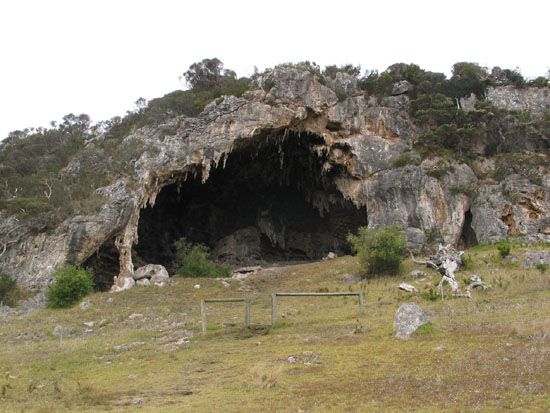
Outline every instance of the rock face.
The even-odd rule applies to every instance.
[[[492,87],[488,88],[487,93],[487,99],[498,107],[507,109],[522,110],[529,110],[536,114],[541,114],[550,109],[550,88],[541,88],[535,87],[519,88],[509,85],[510,86]]]
[[[538,265],[550,265],[550,250],[542,250],[540,251],[533,251],[526,254],[524,262],[524,266],[527,268],[532,268]]]
[[[394,322],[394,336],[399,339],[408,339],[412,333],[413,333],[421,326],[429,322],[429,319],[425,312],[415,303],[403,303],[397,311]]]
[[[208,244],[218,259],[234,265],[250,265],[262,260],[323,258],[332,250],[338,255],[346,253],[345,236],[358,226],[400,225],[406,230],[409,247],[416,249],[437,241],[454,244],[473,239],[478,242],[490,242],[507,235],[523,234],[533,240],[550,240],[550,175],[542,174],[539,186],[516,177],[499,184],[492,180],[480,181],[467,164],[448,161],[445,176],[437,176],[432,172],[439,167],[437,158],[397,165],[395,161],[405,154],[411,155],[412,145],[419,133],[409,115],[408,84],[395,85],[395,95],[380,100],[357,91],[357,81],[347,74],[339,74],[324,85],[311,72],[288,68],[278,68],[257,78],[258,88],[240,97],[227,96],[210,103],[197,118],[175,117],[156,127],[144,126],[124,139],[143,142],[144,152],[135,163],[133,176],[121,177],[98,191],[106,200],[95,215],[71,217],[50,232],[35,233],[20,226],[15,217],[0,211],[0,270],[16,275],[21,284],[46,286],[55,267],[68,263],[85,264],[91,256],[110,257],[116,264],[115,290],[128,288],[142,275],[134,270],[134,263],[166,263],[170,257],[165,254],[177,237],[184,235],[194,241]],[[546,91],[517,90],[499,88],[489,91],[489,99],[504,108],[525,108],[542,112],[550,101]],[[463,188],[476,188],[476,197]]]

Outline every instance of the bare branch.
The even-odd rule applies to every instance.
[[[49,201],[52,194],[52,188],[48,182],[48,180],[47,180],[44,182],[47,187],[47,190],[44,191],[44,195],[45,195],[48,201]]]

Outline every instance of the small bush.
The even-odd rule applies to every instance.
[[[397,168],[402,167],[408,165],[419,165],[421,161],[417,159],[409,153],[405,153],[398,156],[391,161],[392,166]]]
[[[48,294],[48,306],[52,308],[65,308],[70,307],[92,291],[93,287],[93,278],[91,270],[75,266],[67,266],[56,269],[53,275],[54,283],[49,287]]]
[[[550,265],[548,264],[538,264],[534,267],[537,269],[543,274],[550,268]]]
[[[509,241],[503,239],[498,242],[497,247],[498,250],[501,258],[504,258],[510,255],[511,249],[511,245]]]
[[[394,226],[382,227],[375,229],[370,229],[367,227],[360,227],[358,231],[358,235],[348,235],[348,240],[351,244],[353,249],[358,255],[360,264],[365,278],[383,274],[392,275],[398,274],[400,269],[405,249],[405,238],[400,229]]]
[[[0,302],[4,305],[13,306],[16,304],[18,295],[17,286],[16,280],[11,276],[4,273],[0,273]]]
[[[439,290],[435,287],[429,287],[422,292],[421,295],[423,298],[429,301],[434,301],[438,300],[441,296]]]
[[[427,323],[422,325],[418,327],[416,331],[414,333],[415,336],[420,336],[431,335],[435,333],[435,329],[433,324],[430,322]]]
[[[193,245],[187,242],[184,236],[174,243],[176,251],[176,258],[174,262],[175,269],[176,274],[180,276],[191,277],[227,277],[230,273],[230,269],[216,264],[210,260],[208,255],[209,251],[207,247],[201,244]]]

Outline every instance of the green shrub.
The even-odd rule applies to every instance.
[[[405,249],[405,237],[399,228],[394,226],[382,227],[375,229],[370,229],[367,227],[360,227],[358,231],[358,235],[348,235],[348,240],[351,244],[354,251],[357,253],[364,277],[368,278],[377,275],[387,274],[392,275],[398,274],[400,269]]]
[[[176,253],[176,257],[174,263],[176,275],[188,277],[227,277],[230,273],[230,269],[216,264],[209,259],[209,251],[207,247],[201,244],[193,245],[187,242],[186,238],[183,237],[174,243]]]
[[[497,248],[499,252],[501,258],[503,258],[507,257],[510,253],[511,249],[511,245],[509,241],[507,240],[501,239],[497,244]]]
[[[54,283],[49,287],[48,294],[48,306],[52,308],[65,308],[70,307],[92,291],[93,287],[93,278],[91,270],[75,266],[67,266],[56,269],[53,275]]]
[[[16,281],[13,277],[9,275],[4,273],[0,273],[0,302],[4,305],[12,306],[16,304],[18,294]]]
[[[416,158],[412,155],[409,153],[404,153],[394,158],[391,162],[392,166],[397,168],[402,167],[408,165],[418,165],[420,164],[420,160]]]
[[[548,264],[538,264],[534,267],[537,269],[543,274],[550,268],[550,265]]]

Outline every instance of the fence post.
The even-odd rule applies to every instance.
[[[274,293],[272,293],[272,325],[274,325],[276,321],[277,317],[277,311],[276,294]]]
[[[248,297],[244,302],[244,328],[246,331],[249,327],[250,323],[250,300]]]
[[[202,333],[206,333],[206,318],[205,301],[203,300],[201,300],[201,329]]]
[[[366,311],[365,308],[365,298],[364,291],[360,291],[359,294],[359,300],[360,314],[364,315]]]

